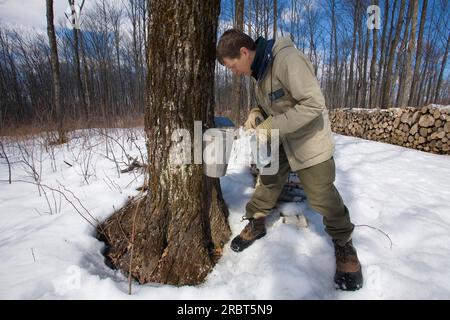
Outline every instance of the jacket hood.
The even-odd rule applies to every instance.
[[[252,75],[257,81],[263,78],[269,66],[278,52],[285,48],[292,47],[296,48],[294,44],[289,37],[279,37],[276,41],[272,40],[267,40],[260,36],[256,41],[256,45],[257,45],[255,58],[251,66],[252,71]]]
[[[278,52],[285,48],[290,47],[294,47],[295,49],[295,46],[291,39],[288,37],[279,37],[281,38],[277,38],[274,44],[272,51],[273,56],[276,56]]]
[[[255,41],[256,47],[256,52],[254,60],[251,66],[252,75],[257,81],[261,79],[264,75],[273,58],[272,49],[274,44],[274,40],[267,40],[261,36]]]

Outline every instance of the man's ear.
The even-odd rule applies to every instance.
[[[240,50],[240,55],[248,56],[249,52],[249,50],[245,47],[241,47]]]

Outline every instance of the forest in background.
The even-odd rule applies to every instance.
[[[222,0],[218,36],[231,27],[240,28],[254,38],[261,35],[267,38],[289,36],[294,42],[311,60],[315,69],[329,108],[381,108],[425,105],[431,103],[450,104],[450,76],[447,63],[450,39],[450,5],[447,0],[421,1],[395,0],[391,1],[325,0]],[[151,17],[146,0],[96,0],[89,10],[81,9],[81,29],[68,29],[65,20],[55,21],[55,34],[60,74],[60,116],[65,125],[86,126],[103,124],[107,126],[118,121],[142,119],[144,113],[147,69],[145,45],[148,21]],[[0,131],[30,123],[40,127],[54,123],[57,114],[54,102],[55,91],[52,81],[51,53],[48,34],[42,30],[32,30],[4,24],[0,22]],[[216,114],[226,115],[241,124],[254,100],[250,80],[236,77],[216,63],[215,84]],[[380,29],[367,29],[368,5],[378,5],[380,9]]]

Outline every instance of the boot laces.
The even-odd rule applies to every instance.
[[[335,251],[336,257],[343,260],[344,261],[348,258],[353,255],[355,255],[355,250],[352,245],[350,241],[343,246],[339,246],[336,242],[335,245]]]

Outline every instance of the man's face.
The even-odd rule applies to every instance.
[[[232,59],[232,58],[223,58],[224,66],[233,72],[236,76],[240,76],[242,74],[249,76],[252,74],[251,65],[253,61],[253,56],[251,53],[251,51],[244,47],[243,46],[240,50],[240,56],[241,57]]]

